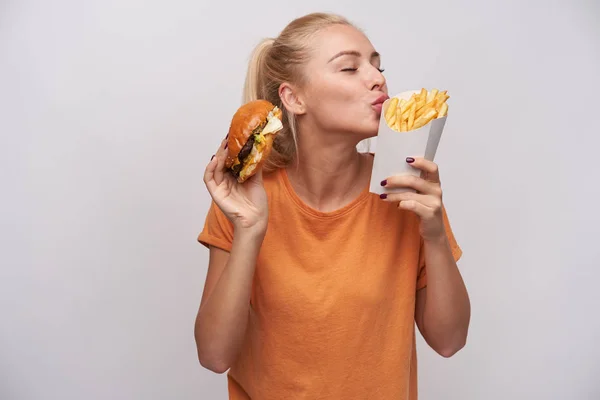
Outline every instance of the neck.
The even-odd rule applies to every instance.
[[[358,195],[364,188],[365,182],[365,158],[356,149],[356,143],[348,139],[348,135],[329,135],[325,133],[321,134],[313,130],[299,135],[297,157],[287,169],[290,181],[298,195],[310,206],[324,212],[330,211],[340,208]]]

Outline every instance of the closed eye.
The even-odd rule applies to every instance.
[[[354,72],[358,70],[358,68],[345,68],[340,71],[347,72]],[[383,68],[377,68],[380,73],[382,73],[386,70]]]

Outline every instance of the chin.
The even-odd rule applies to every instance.
[[[379,119],[375,120],[371,118],[364,118],[353,121],[344,121],[343,126],[330,126],[327,128],[331,131],[336,131],[344,134],[344,136],[352,139],[358,142],[367,139],[375,137],[378,135],[379,127]]]
[[[356,142],[358,143],[364,140],[370,139],[377,136],[379,130],[375,129],[364,129],[364,130],[357,131],[359,130],[355,130],[351,133],[354,137]]]
[[[378,135],[378,131],[375,131],[370,134],[365,136],[364,139],[370,139],[376,137]]]
[[[378,135],[379,127],[379,119],[375,122],[377,123],[369,124],[369,126],[365,126],[361,133],[362,133],[363,140],[364,139],[366,139],[374,137]]]

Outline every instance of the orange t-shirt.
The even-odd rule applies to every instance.
[[[250,303],[250,315],[244,344],[237,360],[228,372],[229,398],[237,400],[342,399],[417,400],[417,366],[415,342],[415,296],[418,289],[426,286],[427,279],[417,216],[409,211],[399,210],[396,204],[384,202],[365,188],[359,197],[344,207],[332,212],[319,212],[306,205],[293,190],[284,168],[263,177],[269,203],[269,224],[257,261]],[[213,202],[198,241],[230,251],[233,235],[233,226]],[[455,259],[459,258],[461,254],[444,211],[446,227]]]

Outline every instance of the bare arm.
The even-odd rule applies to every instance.
[[[264,234],[241,231],[235,231],[231,253],[211,246],[209,266],[202,299],[195,323],[195,337],[199,360],[204,367],[218,373],[224,373],[236,358],[242,343],[247,324],[249,309],[249,304],[256,259]]]
[[[428,286],[417,292],[416,299],[415,319],[418,327],[427,343],[438,353],[445,357],[450,357],[465,346],[470,320],[470,302],[467,291],[453,256],[445,229],[441,186],[437,164],[422,158],[407,158],[407,162],[422,172],[420,177],[408,175],[393,176],[383,182],[383,186],[392,188],[411,187],[417,192],[394,193],[383,197],[385,201],[398,202],[399,209],[410,210],[420,217],[420,234],[424,241],[424,252],[427,268]]]
[[[225,139],[216,154],[205,169],[204,181],[214,201],[233,225],[233,236],[231,253],[211,246],[209,264],[204,290],[195,323],[194,332],[199,360],[202,366],[215,372],[222,373],[227,370],[238,355],[247,325],[252,283],[256,262],[268,225],[268,202],[260,170],[243,184],[239,184],[233,176],[225,171],[224,165],[227,154]]]
[[[417,292],[415,317],[418,328],[426,341],[436,352],[445,357],[450,357],[464,347],[467,339],[470,317],[470,303],[466,288],[453,257],[449,244],[445,238],[437,241],[425,241],[425,256],[427,260],[427,287],[422,289]]]

